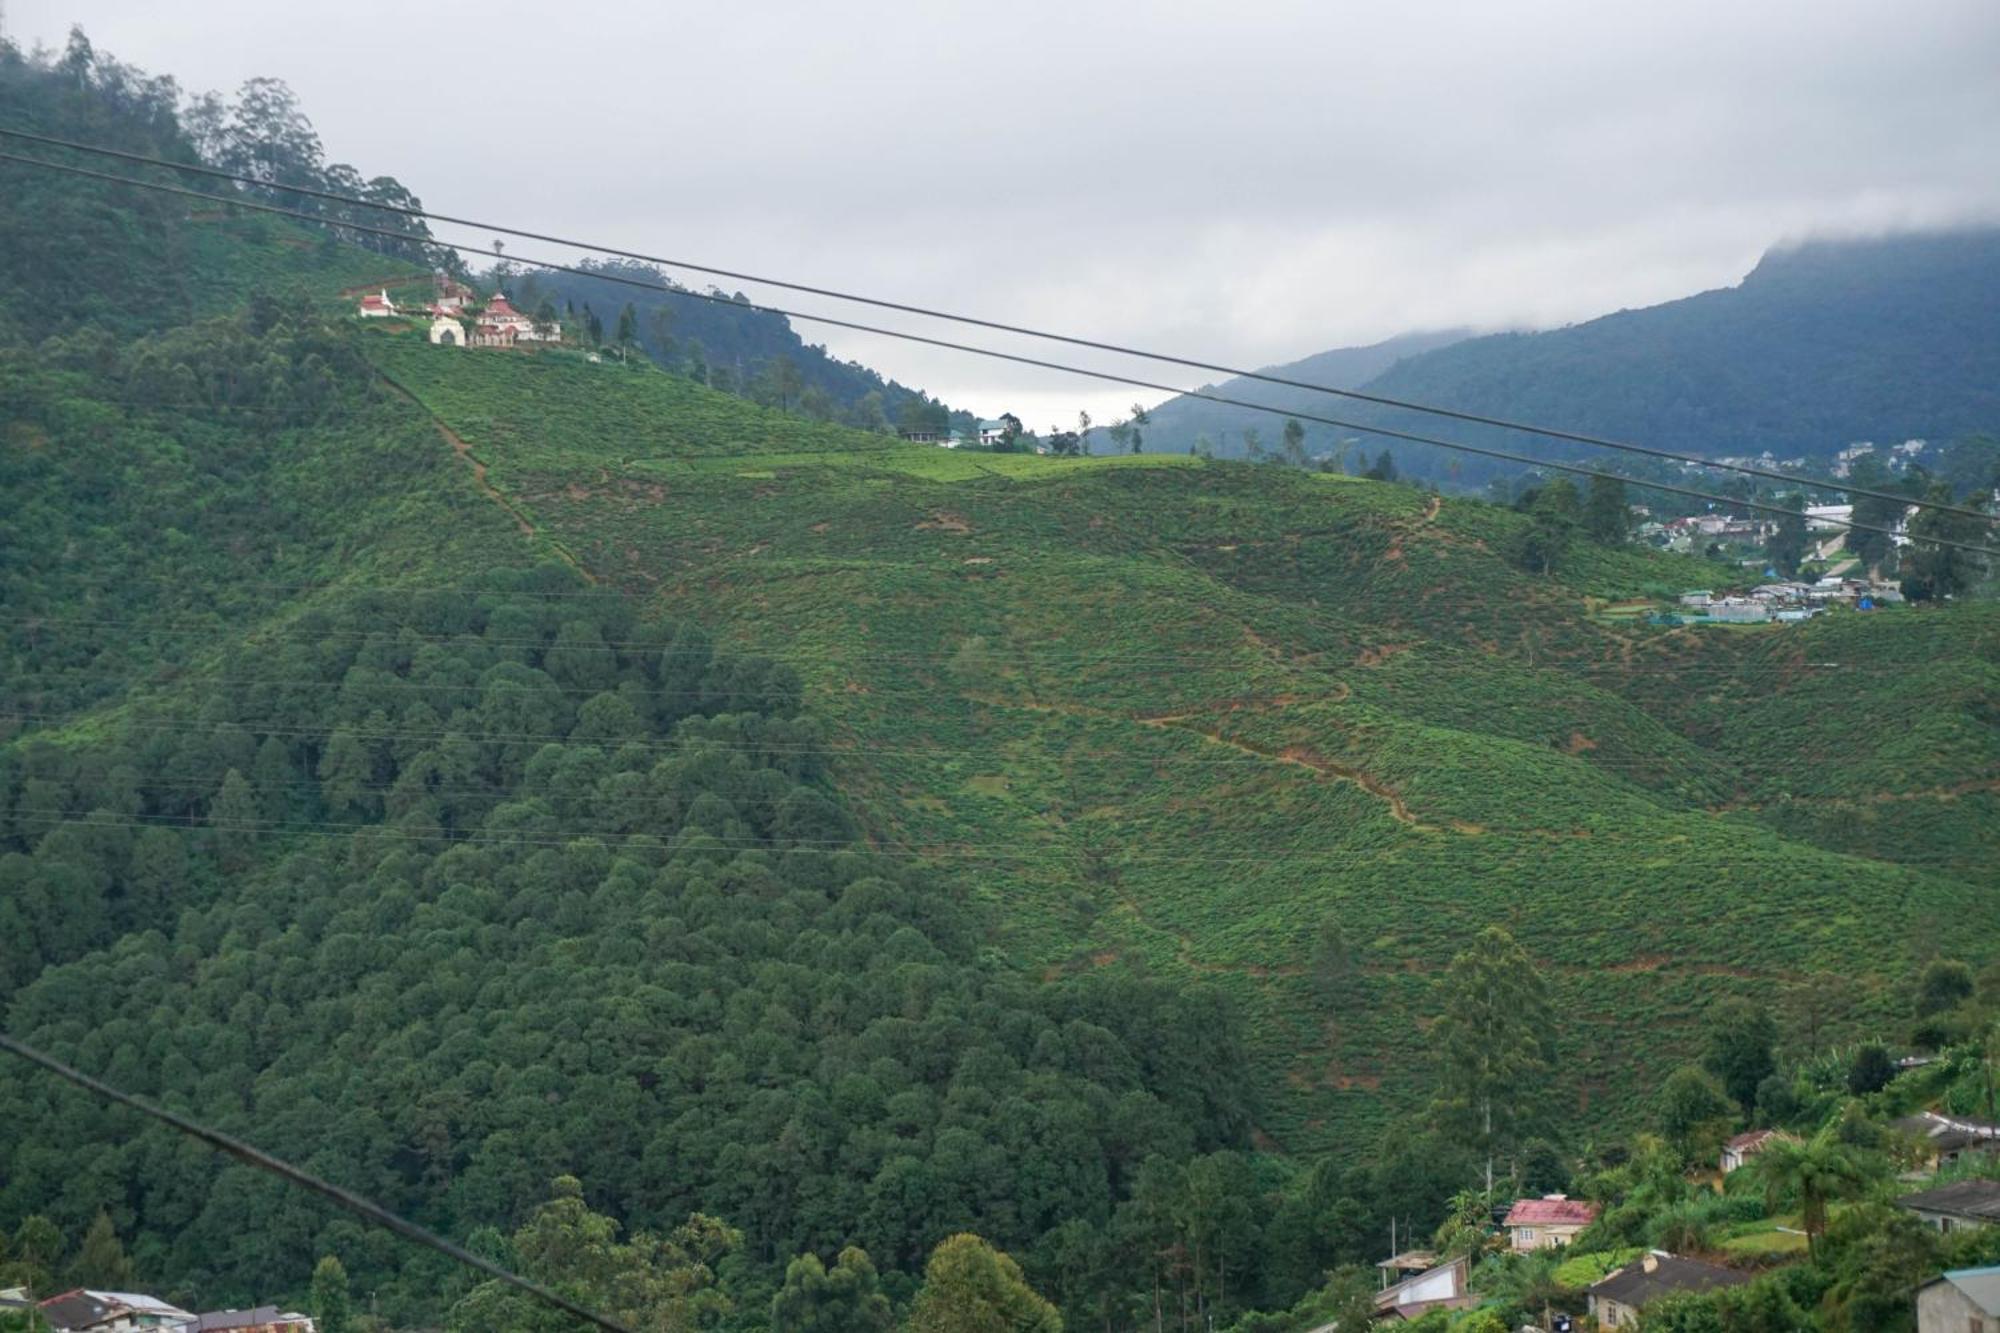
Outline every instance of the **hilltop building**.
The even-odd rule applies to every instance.
[[[468,310],[476,295],[471,288],[459,282],[446,273],[441,271],[435,275],[436,293],[428,313],[457,316]]]
[[[434,344],[463,347],[467,345],[466,334],[458,319],[446,313],[438,313],[434,315],[428,336],[430,342]]]
[[[555,342],[560,340],[561,331],[559,323],[551,322],[545,332],[537,328],[534,320],[512,307],[504,293],[496,292],[476,317],[470,342],[472,346],[513,346],[519,342]]]
[[[361,297],[357,313],[361,318],[384,318],[398,315],[398,309],[388,296],[385,288],[376,292],[367,294]]]

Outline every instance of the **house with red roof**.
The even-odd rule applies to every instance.
[[[398,314],[397,308],[387,295],[385,288],[380,291],[363,295],[360,299],[358,315],[365,318],[385,318]]]
[[[1526,1252],[1568,1244],[1583,1230],[1595,1221],[1599,1211],[1597,1205],[1585,1201],[1573,1200],[1562,1194],[1553,1194],[1534,1199],[1517,1199],[1501,1224],[1510,1232],[1510,1248],[1516,1252]]]
[[[512,307],[504,293],[496,293],[476,316],[473,331],[469,341],[471,346],[512,346],[519,342],[560,341],[560,324],[551,321],[546,329],[538,327],[535,321]]]

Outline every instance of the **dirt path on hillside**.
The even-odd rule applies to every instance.
[[[487,464],[473,453],[470,444],[407,388],[378,370],[378,377],[400,395],[412,403],[428,417],[457,458],[470,467],[476,489],[482,496],[497,506],[511,518],[521,533],[532,541],[540,539],[566,564],[584,580],[595,586],[601,580],[586,568],[562,543],[543,535],[527,514],[489,481]]]
[[[1300,745],[1273,749],[1223,735],[1218,728],[1189,726],[1176,719],[1134,719],[1143,725],[1192,733],[1208,741],[1266,761],[1301,767],[1321,777],[1350,783],[1383,803],[1397,821],[1420,831],[1447,832],[1444,827],[1427,823],[1416,817],[1398,793],[1362,770],[1333,762]],[[1454,826],[1454,831],[1467,832],[1471,826]]]

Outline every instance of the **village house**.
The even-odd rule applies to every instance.
[[[1774,1143],[1792,1137],[1776,1130],[1760,1129],[1737,1135],[1724,1144],[1720,1157],[1720,1169],[1725,1175],[1744,1166],[1750,1158],[1763,1151]]]
[[[1706,610],[1708,621],[1712,623],[1757,623],[1769,620],[1772,614],[1772,607],[1766,602],[1746,597],[1727,597],[1711,601]]]
[[[1379,1292],[1375,1302],[1377,1319],[1414,1320],[1433,1310],[1455,1310],[1468,1308],[1476,1302],[1469,1289],[1467,1260],[1462,1257],[1405,1279]]]
[[[900,431],[900,438],[910,443],[929,444],[945,447],[956,447],[956,439],[954,433],[948,430],[936,430],[922,429]]]
[[[1993,1333],[2000,1328],[2000,1265],[1980,1268],[1948,1271],[1919,1287],[1916,1294],[1917,1333]]]
[[[1597,1218],[1598,1210],[1596,1204],[1570,1199],[1564,1194],[1551,1194],[1538,1199],[1523,1199],[1515,1202],[1501,1224],[1510,1232],[1510,1248],[1516,1252],[1526,1252],[1568,1244]]]
[[[196,1315],[147,1295],[78,1289],[42,1301],[39,1308],[43,1317],[56,1333],[137,1333],[141,1330],[178,1329],[195,1321]]]
[[[1412,1250],[1399,1253],[1388,1259],[1378,1262],[1376,1266],[1381,1276],[1381,1286],[1384,1290],[1410,1276],[1426,1272],[1437,1266],[1436,1254],[1431,1250]]]
[[[1968,1178],[1898,1198],[1897,1205],[1913,1212],[1927,1225],[1942,1233],[1971,1229],[1980,1229],[2000,1223],[2000,1182]]]
[[[1613,1329],[1637,1326],[1643,1308],[1662,1297],[1683,1292],[1701,1292],[1751,1281],[1753,1275],[1656,1250],[1613,1272],[1587,1289],[1589,1312],[1603,1328]]]
[[[1932,1111],[1924,1111],[1890,1122],[1889,1129],[1915,1144],[1921,1165],[1932,1171],[1953,1164],[1968,1152],[1985,1155],[2000,1152],[2000,1126],[1965,1118],[1948,1117]]]
[[[386,289],[382,289],[377,292],[367,294],[361,297],[357,313],[362,318],[384,318],[394,316],[399,313],[396,306],[387,295]]]
[[[455,280],[448,274],[441,271],[435,274],[436,294],[428,310],[432,314],[457,316],[467,311],[476,295],[471,288]]]

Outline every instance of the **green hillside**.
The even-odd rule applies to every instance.
[[[1482,923],[1504,922],[1555,972],[1572,1038],[1564,1076],[1579,1105],[1615,1124],[1689,1048],[1674,1032],[1719,993],[1785,1006],[1815,973],[1849,978],[1857,1028],[1906,966],[1913,937],[1977,902],[1975,858],[1992,854],[1995,827],[1977,792],[1940,789],[2000,773],[1992,699],[2000,620],[1987,608],[1830,621],[1746,634],[1645,629],[1590,613],[1602,601],[1713,576],[1663,557],[1582,547],[1555,580],[1530,578],[1499,557],[1517,515],[1376,483],[1159,456],[1085,461],[968,455],[859,440],[851,453],[821,453],[817,436],[714,457],[719,436],[692,404],[633,432],[624,402],[667,390],[581,363],[523,368],[377,339],[368,352],[468,441],[497,487],[608,585],[701,617],[733,646],[784,655],[831,726],[834,770],[878,843],[947,865],[1002,912],[1008,953],[1049,975],[1109,968],[1213,979],[1243,1005],[1259,1070],[1265,1140],[1299,1152],[1361,1142],[1428,1088],[1421,1027],[1433,968]],[[1316,995],[1308,963],[1327,921],[1360,946],[1361,993],[1336,1008]],[[1811,800],[1897,807],[1895,820],[1814,819]],[[603,404],[591,413],[546,410],[594,378]]]

